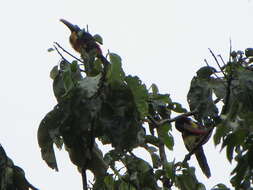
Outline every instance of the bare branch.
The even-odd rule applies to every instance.
[[[60,45],[59,43],[55,42],[54,42],[61,50],[62,48],[62,52],[63,51],[78,61],[82,63],[85,63],[83,61],[70,53],[61,46]]]
[[[82,180],[83,190],[88,190],[87,178],[86,173],[86,169],[84,168],[83,167],[81,172],[82,178]]]
[[[197,110],[193,110],[195,111],[188,112],[175,117],[171,119],[166,119],[162,120],[156,124],[158,125],[159,126],[160,126],[166,123],[170,123],[175,121],[183,117],[187,116],[191,116],[197,113]]]
[[[222,72],[225,77],[226,77],[226,74],[224,73],[222,68],[216,57],[210,48],[208,48],[211,54],[215,60],[215,61],[220,69],[221,73]]]

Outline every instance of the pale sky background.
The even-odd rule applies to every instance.
[[[209,53],[208,48],[212,49],[217,54],[221,54],[224,59],[228,59],[229,45],[229,38],[232,38],[233,48],[243,50],[248,47],[253,47],[253,1],[243,0],[131,0],[126,1],[120,0],[56,0],[52,1],[46,0],[41,1],[27,0],[16,1],[10,0],[1,2],[0,12],[1,28],[0,34],[1,62],[0,124],[1,128],[0,142],[14,162],[25,170],[27,176],[31,183],[43,190],[64,189],[82,190],[81,178],[74,165],[70,163],[69,159],[65,151],[57,152],[57,158],[60,172],[56,172],[50,169],[41,158],[40,151],[37,142],[37,129],[41,120],[53,107],[56,103],[52,89],[52,81],[49,77],[49,73],[52,67],[58,63],[60,57],[55,53],[48,53],[47,49],[56,41],[73,53],[68,42],[69,31],[58,19],[64,18],[83,27],[89,24],[89,29],[92,34],[99,33],[104,39],[103,49],[106,54],[107,49],[120,55],[123,60],[123,68],[127,74],[138,75],[148,87],[153,83],[157,84],[162,93],[169,93],[174,100],[182,103],[187,108],[186,97],[191,80],[198,68],[205,65],[203,61],[206,57],[210,64],[215,64]],[[218,183],[228,183],[231,166],[224,161],[224,152],[219,155],[219,148],[214,148],[212,138],[205,148],[212,174],[211,179],[206,179],[198,168],[197,173],[200,180],[206,185],[207,189]],[[177,161],[181,161],[186,153],[179,133],[173,129],[175,135],[175,154],[168,152],[168,157],[171,161],[175,157]],[[192,158],[191,165],[196,164],[195,158]]]

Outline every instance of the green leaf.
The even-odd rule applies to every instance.
[[[248,59],[248,57],[252,57],[253,55],[253,48],[247,48],[245,51],[245,55]]]
[[[125,79],[129,88],[130,88],[134,98],[135,103],[139,112],[141,116],[141,118],[143,118],[148,115],[148,105],[147,100],[148,102],[148,92],[144,83],[143,85],[142,82],[138,77],[127,76]]]
[[[206,190],[205,186],[201,183],[199,183],[195,175],[195,169],[193,168],[186,168],[188,169],[183,169],[183,171],[182,175],[180,175],[176,176],[176,186],[178,187],[182,190]]]
[[[243,145],[243,144],[246,139],[247,135],[247,131],[246,131],[243,129],[239,129],[232,133],[228,134],[225,138],[223,142],[222,147],[228,146],[229,145],[235,147],[233,146]]]
[[[237,165],[234,170],[233,170],[231,174],[233,175],[234,173],[234,175],[231,179],[230,181],[233,186],[236,187],[240,187],[243,181],[243,179],[246,173],[248,168],[247,155],[247,154],[243,156],[238,156],[237,159]]]
[[[109,175],[104,178],[104,182],[108,190],[109,189],[113,189],[114,187],[114,180],[112,176],[113,175]]]
[[[153,96],[154,95],[158,95],[159,91],[157,85],[153,83],[151,86]]]
[[[162,163],[161,164],[161,160],[159,156],[160,155],[158,155],[154,153],[152,153],[151,156],[153,167],[154,168],[159,168],[160,167]]]
[[[226,149],[226,154],[227,158],[231,164],[233,158],[234,148],[236,148],[232,145],[228,145]]]
[[[129,183],[127,183],[122,180],[119,186],[119,190],[137,190]]]
[[[194,115],[196,120],[202,123],[203,119],[205,123],[208,123],[214,119],[218,118],[218,109],[215,104],[213,100],[212,88],[211,88],[209,84],[210,80],[197,77],[194,77],[191,82],[190,90],[189,91],[187,95],[187,100],[189,104],[191,112],[192,111],[196,111],[197,109],[197,113]]]
[[[74,84],[72,80],[72,76],[70,64],[66,64],[66,67],[63,71],[63,75],[62,75],[63,77],[64,87],[67,94],[74,86]]]
[[[211,80],[209,82],[210,87],[214,90],[214,94],[215,94],[217,98],[222,99],[224,99],[226,95],[227,86],[226,81],[222,80],[224,79],[215,78],[211,78]]]
[[[220,183],[220,184],[215,185],[211,190],[230,190],[230,188],[226,187],[226,185]]]
[[[50,72],[50,78],[54,80],[57,76],[59,74],[58,65],[54,66]]]
[[[183,106],[179,103],[175,102],[171,102],[173,103],[169,104],[168,108],[169,106],[169,110],[170,109],[178,113],[183,113],[187,112],[187,109],[183,108]]]
[[[215,146],[216,145],[220,144],[222,137],[224,137],[230,130],[226,123],[226,120],[222,121],[219,125],[216,126],[216,131],[213,138],[214,142]]]
[[[238,86],[239,90],[236,92],[237,94],[238,92],[236,100],[237,98],[241,103],[242,101],[242,111],[247,112],[248,112],[253,110],[253,77],[253,71],[248,70],[244,69],[239,70],[238,68],[238,76],[239,82]],[[233,93],[235,93],[234,90]]]
[[[122,68],[121,58],[117,54],[111,53],[109,55],[111,64],[106,76],[107,79],[109,84],[110,84],[114,87],[117,87],[123,84],[125,76],[125,74]]]
[[[48,48],[47,50],[48,52],[52,52],[56,50],[53,48]]]
[[[208,78],[213,74],[216,72],[217,72],[215,68],[209,66],[205,66],[201,68],[197,71],[197,76],[200,78]]]
[[[83,78],[81,74],[80,68],[77,61],[73,61],[70,65],[71,73],[71,77],[74,84],[74,85]]]
[[[94,77],[86,77],[80,81],[78,83],[78,88],[81,89],[81,90],[86,98],[90,98],[98,91],[99,87],[99,83],[101,78],[101,74],[98,75]]]
[[[66,118],[64,111],[57,106],[53,109],[53,110],[48,113],[43,119],[40,124],[37,133],[38,143],[41,149],[41,153],[43,160],[47,163],[49,167],[58,171],[58,167],[57,164],[53,147],[53,143],[56,141],[54,140],[60,136],[59,130],[60,124],[64,122]],[[62,144],[59,143],[58,146],[60,149]]]
[[[166,175],[170,180],[171,178],[173,182],[175,179],[175,160],[171,161],[173,162],[167,162],[165,165]]]
[[[101,36],[98,34],[96,34],[92,37],[96,40],[95,41],[102,45],[103,44],[103,40]]]
[[[171,125],[169,124],[164,124],[158,128],[159,137],[160,137],[163,142],[169,150],[173,150],[174,144],[174,140],[173,136],[169,133],[169,130],[171,130]]]
[[[87,166],[88,169],[93,173],[96,178],[103,178],[106,174],[108,167],[108,166],[103,159],[103,154],[102,152],[98,147],[96,143],[93,147],[92,156],[91,154],[92,159]]]

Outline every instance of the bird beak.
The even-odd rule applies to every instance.
[[[61,22],[67,26],[71,31],[72,32],[76,31],[76,29],[77,29],[75,25],[71,24],[71,23],[64,19],[60,19],[60,23]]]

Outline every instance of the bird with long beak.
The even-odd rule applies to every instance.
[[[103,65],[103,75],[104,77],[109,68],[110,62],[103,56],[102,51],[99,45],[94,38],[90,33],[85,31],[84,29],[80,29],[79,26],[75,25],[64,19],[60,19],[61,22],[68,27],[71,32],[71,34],[69,38],[70,43],[74,50],[75,50],[81,54],[82,57],[84,52],[88,54],[89,55],[90,53],[95,57],[101,60],[101,61]],[[87,70],[86,74],[91,73],[92,73],[92,69],[88,68],[86,68]]]
[[[211,131],[206,128],[198,123],[187,117],[182,117],[178,119],[177,119],[175,123],[175,125],[176,129],[180,131],[182,134],[182,136],[186,149],[190,152],[197,148],[194,152],[195,155],[199,165],[202,171],[206,176],[208,179],[211,175],[210,169],[207,162],[207,161],[202,145],[204,145],[209,139],[211,135]]]
[[[60,19],[60,21],[68,27],[71,32],[71,34],[69,38],[70,43],[74,50],[75,50],[80,53],[82,53],[82,49],[83,49],[88,53],[93,50],[93,51],[96,50],[96,53],[101,56],[102,52],[99,46],[91,34],[87,32],[83,29],[80,29],[79,26],[75,25],[64,19]]]

